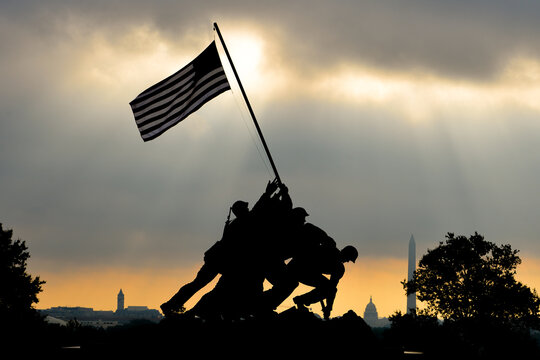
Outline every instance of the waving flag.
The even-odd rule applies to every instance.
[[[216,45],[213,41],[200,55],[182,69],[139,94],[130,104],[134,115],[137,126],[144,141],[149,141],[159,136],[197,110],[207,102],[230,88],[218,54]]]

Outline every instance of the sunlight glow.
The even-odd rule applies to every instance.
[[[76,50],[77,61],[73,62],[74,66],[71,70],[70,83],[74,86],[84,86],[95,91],[118,92],[133,92],[133,88],[141,91],[177,71],[190,61],[189,57],[203,49],[185,49],[181,54],[163,38],[159,32],[147,26],[142,26],[133,29],[119,38],[113,39],[97,32],[85,43],[85,47]]]
[[[449,78],[438,77],[431,74],[389,73],[374,69],[360,66],[352,67],[343,67],[322,75],[312,83],[312,93],[316,95],[321,94],[335,101],[360,104],[371,106],[390,106],[410,120],[425,120],[434,116],[438,111],[458,109],[473,112],[497,112],[501,107],[516,105],[525,106],[536,111],[540,111],[540,104],[537,100],[540,95],[540,63],[533,60],[521,57],[516,57],[510,61],[497,78],[489,82],[470,82],[454,80]]]
[[[197,41],[190,39],[175,44],[152,26],[142,25],[111,37],[108,33],[96,31],[86,36],[76,29],[72,29],[75,46],[60,48],[57,52],[63,58],[72,59],[68,67],[64,68],[60,82],[66,92],[82,91],[86,94],[124,102],[131,100],[140,92],[177,71],[192,60],[209,44],[209,39],[201,39]],[[280,69],[275,68],[275,64],[267,53],[267,42],[252,29],[229,29],[224,35],[227,46],[243,85],[250,97],[258,100],[257,104],[271,97],[285,83],[284,76]],[[241,93],[225,52],[216,33],[215,38],[221,60],[234,93],[241,101]]]
[[[249,34],[245,32],[240,32],[236,31],[227,35],[227,47],[243,84],[254,86],[256,83],[261,81],[262,75],[261,67],[264,43],[262,39],[253,34]],[[224,66],[229,67],[224,54],[222,62]],[[229,79],[234,77],[231,72],[231,75],[228,75]]]
[[[240,26],[229,29],[223,34],[229,50],[246,91],[260,111],[262,103],[272,102],[305,96],[324,101],[340,102],[350,105],[388,108],[411,121],[423,121],[434,118],[442,111],[451,113],[457,110],[486,115],[494,113],[505,107],[522,106],[540,112],[540,62],[527,56],[517,55],[510,59],[495,78],[482,81],[456,79],[419,71],[391,72],[359,63],[323,68],[313,76],[304,77],[302,69],[292,68],[293,62],[282,61],[287,55],[256,27]],[[77,19],[73,19],[64,25],[71,39],[70,43],[58,43],[51,51],[52,57],[41,61],[54,65],[60,59],[69,59],[57,80],[57,85],[67,92],[79,92],[108,101],[126,102],[130,100],[144,89],[178,70],[190,61],[201,51],[211,38],[194,40],[190,38],[175,43],[154,27],[145,24],[133,27],[112,35],[106,31],[98,31],[84,27]],[[215,35],[221,58],[236,97],[240,99],[241,95],[224,52]]]
[[[276,67],[276,61],[272,58],[270,49],[271,45],[265,41],[263,36],[253,29],[240,28],[228,30],[227,34],[223,34],[226,45],[244,88],[250,99],[253,97],[258,100],[257,105],[261,105],[259,101],[264,101],[275,96],[276,93],[281,91],[288,82],[283,68]],[[242,97],[233,72],[223,49],[216,34],[216,40],[222,61],[224,67],[230,84],[238,99]]]

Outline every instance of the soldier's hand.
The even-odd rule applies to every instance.
[[[276,178],[273,182],[269,181],[266,188],[266,193],[268,194],[272,194],[278,187],[277,179]]]

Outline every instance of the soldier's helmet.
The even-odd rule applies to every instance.
[[[346,262],[346,261],[350,261],[354,263],[358,256],[358,252],[356,248],[350,245],[346,246],[341,250],[342,259]]]
[[[237,216],[242,213],[249,211],[248,207],[248,203],[244,201],[238,200],[231,206],[233,213]]]
[[[297,207],[293,209],[292,210],[292,215],[295,217],[305,217],[309,216],[309,215],[305,209],[301,207]]]

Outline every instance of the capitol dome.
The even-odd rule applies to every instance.
[[[376,307],[375,305],[372,301],[372,297],[370,297],[370,302],[366,305],[365,312],[372,313],[378,314],[377,313]]]
[[[369,323],[371,321],[377,321],[378,319],[378,313],[375,305],[372,300],[372,297],[370,297],[370,301],[366,306],[364,313],[364,320]]]

